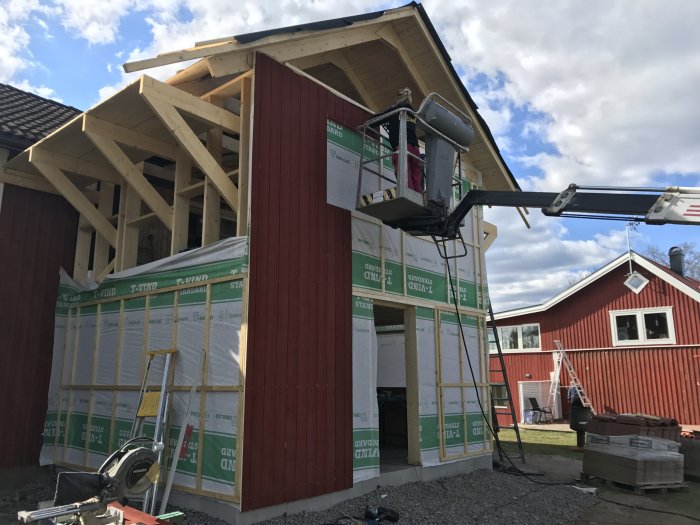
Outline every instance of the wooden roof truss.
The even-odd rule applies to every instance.
[[[222,222],[229,225],[223,235],[244,235],[247,230],[249,145],[252,92],[252,73],[237,76],[200,98],[144,75],[121,92],[78,117],[10,161],[0,173],[0,181],[62,195],[80,214],[74,271],[74,277],[80,281],[90,276],[99,281],[110,273],[194,247],[191,239],[199,239],[202,247],[222,239]],[[140,254],[144,240],[154,237],[159,244],[151,254]],[[192,216],[202,218],[193,223]],[[196,231],[190,231],[197,222]]]

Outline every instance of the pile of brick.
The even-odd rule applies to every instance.
[[[607,436],[623,436],[628,435],[649,436],[676,441],[680,441],[681,428],[675,419],[666,418],[644,414],[622,414],[616,415],[608,414],[594,415],[585,430],[589,433]]]

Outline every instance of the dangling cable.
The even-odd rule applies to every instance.
[[[522,476],[534,483],[545,485],[570,485],[577,481],[567,482],[542,482],[534,479],[517,467],[505,452],[498,439],[489,421],[482,403],[480,394],[471,360],[468,350],[460,313],[454,284],[452,278],[449,260],[446,260],[448,275],[448,279],[460,333],[461,339],[467,359],[468,365],[473,382],[478,405],[482,414],[483,420],[487,427],[491,436],[493,436],[496,444],[503,457],[510,463],[516,475]]]

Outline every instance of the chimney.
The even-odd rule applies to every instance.
[[[681,276],[684,276],[684,254],[681,248],[673,246],[669,251],[669,256],[670,266],[671,270]]]

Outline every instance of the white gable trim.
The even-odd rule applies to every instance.
[[[496,320],[504,319],[542,312],[547,310],[594,282],[598,280],[623,264],[627,263],[629,258],[643,268],[688,296],[700,303],[700,291],[694,289],[670,274],[662,270],[645,258],[634,252],[629,252],[622,255],[574,285],[542,304],[493,314]]]

